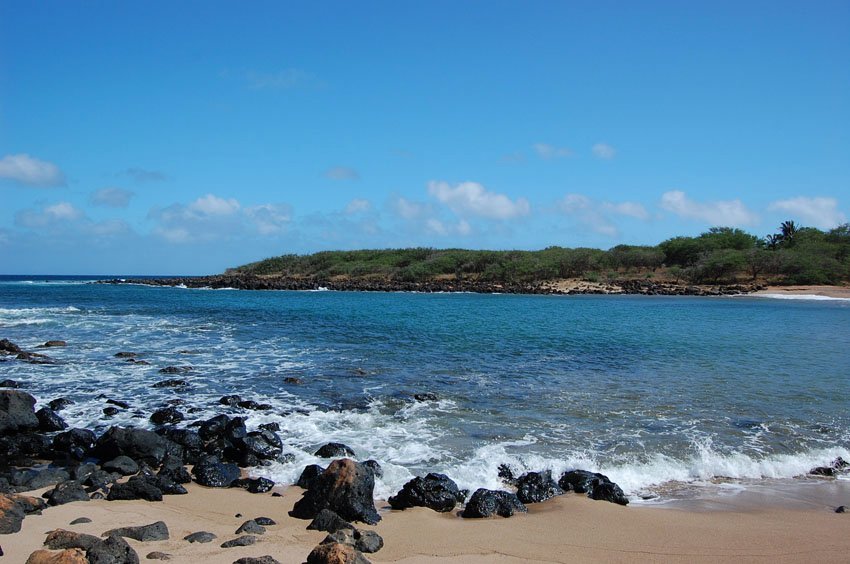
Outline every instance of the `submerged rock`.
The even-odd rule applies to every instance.
[[[317,450],[313,455],[322,458],[330,458],[347,457],[354,458],[355,456],[353,449],[341,443],[330,442],[324,445]]]

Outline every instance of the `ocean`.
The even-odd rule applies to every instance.
[[[286,459],[251,472],[284,483],[293,483],[307,463],[328,463],[311,454],[329,440],[350,445],[361,460],[377,459],[385,473],[376,483],[376,496],[385,499],[414,476],[433,471],[448,474],[462,488],[504,488],[497,474],[500,463],[515,471],[583,469],[602,472],[619,484],[635,503],[655,504],[695,497],[728,495],[758,484],[800,483],[808,469],[850,454],[850,300],[735,297],[564,296],[211,290],[89,283],[94,277],[4,276],[0,278],[0,337],[57,359],[57,364],[35,365],[0,356],[0,379],[15,379],[42,404],[61,396],[75,401],[59,414],[71,425],[102,431],[115,424],[154,428],[148,419],[153,411],[177,400],[186,424],[222,413],[246,417],[249,429],[262,423],[278,422]],[[272,407],[262,412],[221,405],[218,398],[231,393]],[[107,399],[127,401],[131,407],[109,418],[103,412]],[[153,388],[153,384],[173,377],[188,381],[185,388]],[[67,347],[38,350],[36,345],[55,339],[68,341]],[[145,365],[114,357],[120,351],[136,352]],[[192,367],[177,376],[158,372],[167,366]],[[433,393],[437,400],[415,401],[414,394]]]

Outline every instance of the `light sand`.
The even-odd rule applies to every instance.
[[[850,299],[850,287],[844,286],[828,286],[806,285],[801,285],[797,286],[769,286],[766,290],[762,290],[754,293],[754,295],[764,294],[785,295],[813,295],[837,298],[843,298]]]
[[[850,558],[850,514],[837,514],[824,504],[797,504],[794,508],[762,505],[758,510],[731,505],[721,510],[690,510],[650,507],[621,507],[570,493],[541,504],[531,505],[529,514],[506,519],[469,520],[420,508],[400,512],[388,510],[386,504],[378,504],[384,519],[375,529],[385,540],[385,549],[367,557],[374,562],[403,562],[408,564],[434,562],[459,563],[586,562],[847,562]],[[6,554],[0,563],[23,563],[31,552],[41,547],[47,531],[59,528],[99,535],[110,528],[166,521],[172,537],[167,541],[142,543],[129,540],[142,559],[153,550],[171,553],[173,562],[204,562],[208,564],[228,564],[244,556],[270,555],[283,563],[301,563],[326,533],[304,530],[308,522],[291,518],[286,515],[303,491],[294,486],[283,491],[283,498],[234,490],[212,490],[191,484],[189,496],[167,496],[163,502],[77,502],[46,510],[42,516],[27,516],[20,534],[0,536],[0,542]],[[254,546],[228,549],[219,548],[246,519],[261,516],[271,517],[278,522]],[[220,537],[210,544],[191,544],[181,539],[186,535],[203,529]],[[90,517],[93,523],[70,526],[69,522],[80,516]]]

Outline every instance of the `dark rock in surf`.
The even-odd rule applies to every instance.
[[[56,412],[60,411],[69,406],[75,403],[71,400],[66,398],[61,397],[50,401],[48,404],[49,408]]]
[[[39,422],[39,430],[43,432],[51,432],[60,431],[66,429],[68,426],[62,418],[53,410],[47,407],[44,407],[36,412],[36,416]]]
[[[40,348],[46,348],[63,347],[67,347],[67,342],[63,340],[50,340],[37,347]]]
[[[279,423],[275,422],[271,422],[269,423],[265,423],[258,426],[259,429],[274,432],[280,432],[280,427]]]
[[[542,472],[530,472],[522,475],[517,481],[517,496],[520,501],[526,504],[531,503],[538,503],[559,495],[563,495],[565,492],[552,478],[550,470]]]
[[[190,385],[186,380],[178,379],[170,379],[155,383],[152,387],[160,389],[165,388],[184,388]]]
[[[180,374],[189,372],[193,370],[193,366],[169,366],[159,370],[160,373],[165,374]]]
[[[388,502],[393,509],[403,510],[409,508],[418,506],[427,507],[438,512],[451,512],[462,498],[456,483],[445,475],[436,473],[430,473],[423,477],[416,477],[405,484],[398,494],[389,498]]]
[[[232,406],[236,405],[243,400],[239,395],[227,395],[219,398],[219,404],[223,405]]]
[[[274,407],[269,404],[261,404],[253,400],[245,400],[237,403],[237,406],[247,410],[262,411],[266,411],[270,410]]]
[[[517,479],[512,469],[508,465],[503,463],[498,466],[498,476],[504,484],[515,486],[517,482]]]
[[[127,402],[125,402],[120,400],[108,399],[106,401],[107,404],[113,405],[119,408],[124,409],[129,409],[131,405]]]
[[[0,354],[17,354],[23,352],[19,346],[12,342],[7,339],[2,339],[0,342]]]
[[[333,461],[323,473],[319,475],[290,512],[291,516],[304,519],[312,519],[323,509],[330,509],[344,519],[351,521],[362,521],[368,524],[376,524],[381,518],[374,507],[374,475],[370,469],[350,459],[345,458]]]
[[[355,458],[355,453],[351,448],[341,443],[331,442],[324,445],[317,450],[313,455],[322,458],[333,458],[346,457]]]
[[[16,381],[9,379],[5,379],[0,382],[0,388],[4,388],[17,389],[22,387],[20,383]]]
[[[628,505],[629,501],[621,488],[615,483],[609,481],[595,485],[589,495],[590,498],[596,500],[603,500],[625,506]]]
[[[12,389],[2,389],[0,392],[0,435],[35,430],[39,425],[39,420],[35,414],[34,407],[36,401],[34,397],[24,392]]]
[[[123,351],[115,354],[114,357],[119,358],[134,358],[138,356],[138,354],[134,352],[129,352]]]
[[[184,420],[184,414],[175,408],[173,407],[169,407],[155,411],[151,416],[150,421],[156,425],[175,424]]]
[[[305,467],[302,472],[295,485],[304,489],[309,489],[315,480],[324,470],[326,469],[318,465],[313,464]]]
[[[368,468],[371,469],[376,479],[383,477],[384,473],[383,469],[377,461],[371,459],[363,462],[362,464]]]
[[[823,466],[812,468],[809,472],[809,474],[818,476],[833,477],[845,472],[850,468],[850,464],[842,458],[838,457],[827,466]]]
[[[166,439],[151,431],[135,428],[112,427],[98,439],[93,450],[94,455],[103,460],[110,460],[122,455],[127,456],[138,462],[143,462],[155,466],[160,464],[170,448],[180,448]]]
[[[118,408],[110,406],[110,407],[103,408],[102,413],[107,417],[111,417],[118,414],[120,411]]]
[[[414,399],[418,402],[429,402],[438,401],[438,397],[436,394],[429,392],[423,393],[417,393],[413,395]]]
[[[521,502],[515,494],[506,491],[490,490],[481,488],[475,491],[461,514],[465,518],[486,518],[495,515],[503,517],[510,517],[519,512],[522,513],[528,512],[526,506]]]
[[[192,472],[195,477],[195,481],[201,485],[208,487],[230,487],[234,482],[240,478],[240,472],[239,467],[234,464],[221,462],[219,458],[215,456],[207,456],[199,461],[193,468]]]
[[[565,491],[572,491],[578,493],[589,493],[596,485],[610,481],[607,477],[599,473],[595,473],[583,470],[573,470],[564,473],[558,481],[558,485]]]

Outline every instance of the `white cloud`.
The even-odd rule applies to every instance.
[[[354,199],[348,203],[343,212],[348,215],[352,215],[360,213],[364,213],[370,211],[372,207],[369,200],[363,199]]]
[[[285,204],[265,204],[251,207],[245,209],[246,216],[255,227],[260,234],[267,235],[278,233],[284,230],[292,220],[292,211],[291,207]]]
[[[716,226],[726,226],[733,227],[755,225],[758,221],[758,216],[752,212],[738,199],[725,201],[699,202],[689,199],[683,191],[675,190],[666,192],[662,195],[660,204],[661,208],[682,218],[700,221]]]
[[[199,198],[190,204],[187,209],[189,213],[199,217],[208,216],[226,216],[234,214],[240,209],[240,205],[238,201],[232,198],[228,199],[223,199],[212,194],[208,194]]]
[[[577,218],[581,225],[597,233],[611,237],[616,237],[620,235],[620,231],[610,216],[615,215],[624,216],[646,221],[650,219],[650,215],[642,204],[634,202],[603,202],[599,203],[586,196],[579,194],[567,194],[559,203],[559,208],[562,213]]]
[[[575,154],[572,149],[565,147],[558,147],[544,143],[535,143],[532,147],[539,157],[547,160],[552,159],[571,157]]]
[[[292,221],[292,208],[287,204],[266,204],[244,207],[234,198],[223,198],[210,193],[187,204],[174,204],[165,208],[153,208],[148,217],[156,222],[153,233],[171,242],[178,243],[186,243],[198,241],[210,241],[239,238],[252,233],[268,236],[283,232]]]
[[[13,155],[7,155],[0,159],[0,177],[12,180],[21,184],[38,187],[46,187],[63,186],[66,182],[64,174],[55,164],[37,159],[26,154],[17,154]]]
[[[399,197],[394,201],[392,203],[392,207],[399,216],[406,220],[412,220],[420,218],[431,211],[427,205],[422,203],[411,201],[403,197]]]
[[[90,201],[93,205],[117,208],[127,207],[131,199],[135,194],[131,191],[115,187],[103,188],[92,193],[90,197]]]
[[[19,211],[15,216],[15,225],[30,229],[47,231],[66,240],[81,235],[91,235],[99,237],[106,237],[124,234],[132,231],[129,225],[122,220],[110,219],[99,222],[95,222],[86,216],[85,212],[68,202],[61,202],[45,206],[40,209],[27,209]]]
[[[349,167],[341,166],[335,166],[325,172],[326,177],[333,180],[359,180],[360,176],[357,170]]]
[[[470,215],[493,219],[505,220],[530,214],[530,204],[525,198],[518,198],[515,202],[504,195],[487,191],[482,185],[474,182],[464,182],[452,187],[447,182],[431,181],[428,185],[428,192],[441,203],[448,206],[453,212],[461,216]]]
[[[631,217],[645,221],[650,219],[650,214],[642,204],[634,202],[628,202],[614,203],[606,202],[601,205],[603,210],[610,213]]]
[[[79,209],[68,202],[61,202],[56,204],[46,206],[40,210],[27,209],[18,212],[15,217],[15,222],[17,225],[33,229],[47,227],[54,225],[61,222],[71,222],[84,218],[85,214]]]
[[[594,156],[600,159],[606,160],[610,160],[614,158],[616,154],[616,149],[612,146],[608,144],[600,142],[593,145],[592,150]]]
[[[838,209],[838,202],[835,198],[823,197],[806,197],[802,196],[773,202],[768,207],[769,211],[780,211],[798,218],[803,222],[821,229],[830,229],[846,222],[848,217]]]

